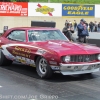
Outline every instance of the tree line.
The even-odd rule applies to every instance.
[[[0,0],[0,2],[29,2],[29,0]]]

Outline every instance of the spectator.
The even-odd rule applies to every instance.
[[[98,24],[98,32],[100,32],[100,21]]]
[[[88,27],[88,23],[85,21],[86,26]]]
[[[88,23],[88,22],[85,21],[84,24],[86,24],[87,28],[89,32],[98,32],[96,31],[100,32],[100,21],[98,24],[96,20],[94,23],[92,21]],[[73,23],[72,24],[71,21],[66,20],[65,24],[68,25],[68,23],[71,23],[70,26],[72,26],[74,30],[74,33],[77,29],[77,23],[75,19]]]
[[[67,19],[65,22],[65,27],[67,25],[68,21]]]
[[[97,21],[95,21],[94,26],[94,31],[97,32],[97,28],[98,26]]]
[[[73,25],[71,21],[69,21],[69,27],[72,28],[73,28]]]
[[[75,19],[73,24],[74,28],[74,30],[75,32],[77,28],[77,24]]]
[[[87,27],[88,31],[90,31],[88,23],[85,21],[85,23]]]
[[[78,38],[79,42],[84,43],[88,42],[87,41],[86,37],[90,35],[89,34],[88,31],[87,26],[84,19],[81,19],[80,22],[77,27],[78,29]]]
[[[69,21],[66,25],[65,23],[65,26],[62,31],[67,38],[71,41],[72,41],[76,40],[72,37],[72,30],[73,32],[72,27],[71,21],[69,24]]]
[[[91,21],[89,24],[90,32],[93,32],[94,23]]]

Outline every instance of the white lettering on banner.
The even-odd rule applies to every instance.
[[[0,2],[0,16],[27,16],[28,14],[28,2]]]
[[[23,6],[15,5],[11,5],[13,6],[8,6],[8,10],[17,10],[21,11],[22,7]]]
[[[10,10],[15,11],[21,11],[22,7],[21,5],[9,4],[11,5],[6,4],[8,5],[2,5],[4,4],[0,5],[0,10],[7,11],[7,10],[10,11],[8,10],[12,11]]]
[[[4,5],[0,5],[0,10],[6,10],[5,6]]]

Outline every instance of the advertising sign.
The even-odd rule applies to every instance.
[[[95,13],[95,5],[86,5],[72,4],[62,4],[62,16],[77,16],[75,17],[80,16],[85,16],[90,17],[88,16],[93,17],[94,17]]]
[[[28,3],[28,16],[60,16],[61,18],[62,14],[62,4],[58,3]]]
[[[0,16],[28,16],[28,3],[26,2],[0,2]]]
[[[96,3],[95,8],[95,18],[100,18],[100,15],[99,10],[100,8],[100,4],[97,5]]]

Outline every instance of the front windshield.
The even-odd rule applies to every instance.
[[[61,30],[28,30],[28,33],[29,41],[42,41],[55,40],[61,40],[68,41],[68,39],[59,31]]]

